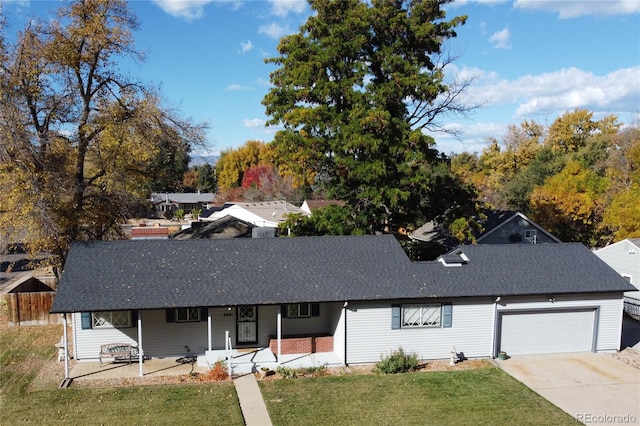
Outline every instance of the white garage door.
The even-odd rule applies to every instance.
[[[592,351],[592,342],[594,337],[595,309],[587,310],[547,311],[515,312],[501,313],[500,322],[501,326],[499,350],[504,351],[509,355],[575,352]]]

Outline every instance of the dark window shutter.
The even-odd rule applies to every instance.
[[[138,314],[139,315],[137,310],[133,310],[130,312],[131,322],[131,327],[137,327],[138,318]]]
[[[450,303],[446,303],[442,305],[442,325],[444,328],[448,328],[452,327],[452,304]]]
[[[316,317],[320,316],[320,307],[319,303],[312,303],[311,306],[311,315],[312,317]]]
[[[208,319],[208,308],[206,307],[201,307],[200,310],[200,321],[207,321]]]
[[[400,329],[401,327],[401,306],[397,305],[392,305],[392,321],[391,328],[394,329]]]
[[[92,317],[90,312],[82,312],[81,315],[81,328],[84,329],[91,329],[92,327]]]
[[[283,318],[287,318],[287,306],[288,305],[284,304],[282,305],[281,306],[281,317]]]
[[[167,309],[165,310],[166,318],[166,322],[175,322],[175,310],[173,309]]]

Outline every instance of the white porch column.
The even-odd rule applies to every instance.
[[[279,365],[281,361],[281,349],[282,327],[282,315],[280,311],[278,311],[277,318],[277,361]]]
[[[138,312],[138,317],[137,321],[138,331],[138,344],[139,372],[139,376],[142,377],[144,376],[143,369],[143,360],[144,360],[142,336],[142,323],[141,314],[139,310]]]
[[[67,319],[67,313],[62,313],[63,321],[63,343],[64,351],[65,357],[64,355],[65,371],[65,379],[69,379],[69,354],[68,335],[67,326],[68,328]]]
[[[212,351],[212,320],[210,310],[210,308],[207,309],[208,315],[207,319],[208,335],[208,351]]]

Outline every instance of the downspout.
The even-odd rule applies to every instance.
[[[68,337],[67,326],[68,328],[67,319],[67,313],[62,313],[63,321],[63,343],[65,358],[64,363],[65,361],[65,379],[70,379],[69,374],[69,352]]]
[[[143,362],[144,354],[143,356],[142,332],[142,321],[140,311],[138,311],[138,317],[137,321],[138,331],[138,346],[139,376],[142,377],[144,376],[143,369]]]
[[[347,350],[347,314],[348,310],[347,308],[348,304],[348,300],[347,302],[345,302],[343,306],[344,318],[344,365],[348,367],[347,355],[348,351]]]
[[[212,320],[211,316],[210,309],[207,309],[208,313],[207,321],[208,333],[208,351],[212,351]]]
[[[498,295],[495,299],[493,303],[493,309],[492,332],[492,345],[490,355],[492,359],[496,358],[497,340],[497,306],[501,299]]]
[[[277,361],[278,365],[280,365],[281,359],[281,350],[282,326],[282,315],[280,310],[277,315]]]

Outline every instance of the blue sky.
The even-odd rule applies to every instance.
[[[528,120],[549,124],[562,113],[578,108],[591,109],[597,119],[612,113],[623,123],[640,123],[640,0],[567,0],[563,1],[543,0],[465,0],[446,5],[448,17],[468,15],[467,24],[458,30],[458,35],[448,46],[459,58],[449,66],[448,77],[475,77],[465,96],[465,101],[485,105],[467,118],[446,117],[441,121],[446,127],[458,129],[462,135],[461,141],[444,134],[434,134],[438,149],[447,154],[460,151],[479,152],[486,146],[486,138],[492,136],[500,139],[508,125]],[[230,147],[239,147],[249,140],[271,141],[277,128],[263,126],[267,118],[261,100],[269,89],[269,75],[275,68],[264,63],[264,58],[277,56],[276,46],[280,37],[296,32],[311,13],[306,1],[288,0],[135,0],[129,2],[142,26],[134,35],[137,48],[148,53],[144,63],[127,65],[132,76],[160,87],[168,105],[197,121],[209,121],[208,152],[215,153]],[[9,39],[31,16],[50,16],[61,5],[61,1],[0,0],[9,26],[5,29]]]

